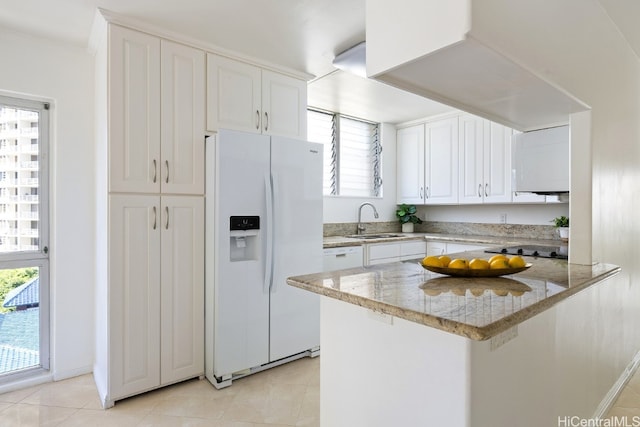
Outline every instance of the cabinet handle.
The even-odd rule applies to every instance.
[[[260,126],[260,114],[259,110],[256,110],[256,129],[259,130]]]
[[[154,219],[152,229],[155,230],[156,230],[157,226],[157,210],[155,206],[153,206],[153,211]]]
[[[422,186],[420,189],[420,199],[423,199],[424,197],[424,189]]]
[[[165,228],[167,231],[169,227],[169,209],[167,205],[165,208],[166,217],[166,221]]]
[[[488,197],[489,195],[488,187],[489,185],[487,182],[485,185],[485,197]]]
[[[479,184],[478,187],[478,197],[482,197],[481,191],[482,187],[482,184]]]
[[[153,179],[153,183],[156,183],[157,181],[157,163],[156,159],[153,159],[153,172],[154,170]]]
[[[265,125],[264,130],[267,131],[268,129],[269,122],[268,113],[266,112],[264,113],[265,117]]]
[[[169,181],[169,164],[168,160],[165,160],[166,170],[167,172],[166,177],[166,181],[165,181],[168,185]]]
[[[430,194],[429,187],[427,186],[425,191],[425,195],[427,199],[430,198]]]

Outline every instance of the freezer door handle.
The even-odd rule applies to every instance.
[[[268,293],[271,286],[273,270],[273,195],[271,177],[268,173],[265,177],[266,214],[266,252],[264,257],[265,261],[265,274],[263,288],[263,293]]]
[[[279,205],[278,203],[279,199],[279,192],[278,175],[272,174],[271,178],[272,192],[272,220],[270,223],[270,227],[272,231],[271,238],[271,246],[272,258],[271,256],[272,267],[271,292],[273,293],[277,291],[278,281],[274,280],[275,262],[277,255],[276,246],[274,243],[275,237],[278,231],[276,223],[275,218],[278,218],[278,213],[277,209]]]

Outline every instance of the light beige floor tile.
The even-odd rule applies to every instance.
[[[43,385],[41,388],[23,399],[20,403],[26,403],[36,405],[56,406],[74,408],[82,408],[96,401],[97,391],[95,386],[68,383],[63,382],[56,382]]]
[[[218,425],[216,424],[212,424],[212,420],[208,419],[188,417],[177,417],[168,415],[156,414],[148,414],[136,427],[213,427]]]
[[[320,393],[319,386],[309,385],[307,387],[296,426],[313,427],[319,426],[320,414]]]
[[[635,416],[640,417],[640,408],[626,408],[622,407],[614,406],[609,411],[605,418],[618,417],[618,418],[627,417],[629,421]]]
[[[44,385],[39,385],[31,387],[24,389],[0,394],[0,402],[17,403],[21,401],[25,398],[39,390]]]
[[[0,412],[1,412],[9,407],[13,405],[13,403],[4,402],[0,402]]]
[[[56,426],[74,414],[78,410],[71,408],[66,408],[46,406],[31,405],[19,403],[11,405],[0,413],[0,427],[13,427]]]
[[[173,396],[170,398],[161,400],[153,410],[154,414],[168,415],[182,417],[192,417],[210,419],[220,419],[224,413],[231,405],[233,397],[232,396],[213,399],[205,397],[193,396]]]
[[[223,417],[224,420],[259,423],[284,424],[294,425],[298,418],[307,386],[303,385],[281,384],[255,384],[250,388],[245,388],[234,397],[233,403],[225,413]]]
[[[79,409],[57,426],[62,427],[83,427],[87,426],[102,427],[134,427],[138,425],[144,417],[144,415],[127,413],[118,413],[113,411],[107,410]]]

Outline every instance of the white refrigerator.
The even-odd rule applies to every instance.
[[[300,357],[317,355],[319,348],[319,295],[286,285],[286,277],[322,271],[322,145],[304,141],[221,129],[214,139],[209,138],[207,148],[206,229],[206,376],[213,385],[220,388],[230,385],[233,379]]]

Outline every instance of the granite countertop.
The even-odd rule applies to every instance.
[[[528,270],[512,275],[495,278],[454,278],[430,272],[421,267],[418,260],[414,260],[293,277],[287,280],[288,284],[308,291],[463,336],[475,340],[486,340],[548,309],[564,299],[619,272],[620,268],[614,265],[599,263],[592,266],[571,264],[564,260],[524,257],[532,265]],[[470,259],[475,257],[487,258],[487,254],[481,250],[464,253]]]
[[[359,246],[366,244],[390,243],[413,240],[420,240],[460,242],[472,244],[486,244],[492,246],[505,246],[521,244],[530,244],[549,245],[556,246],[562,244],[567,244],[558,240],[536,239],[531,239],[516,237],[471,235],[440,233],[389,233],[395,237],[386,237],[371,239],[354,238],[343,236],[334,236],[324,237],[323,242],[324,248],[329,248],[355,246]]]

